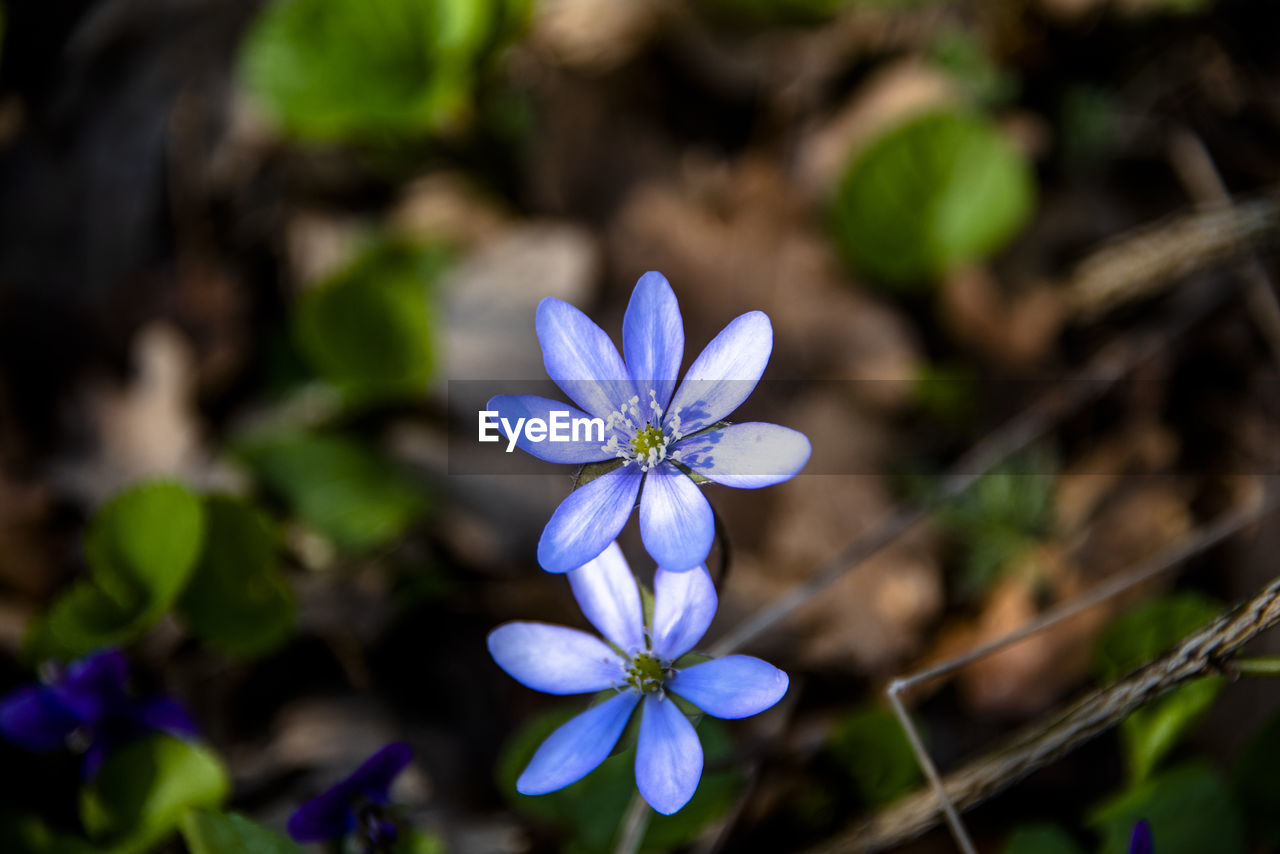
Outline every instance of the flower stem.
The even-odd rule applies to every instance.
[[[636,854],[639,850],[645,834],[652,811],[638,791],[633,794],[630,804],[620,823],[620,829],[615,854]]]
[[[1230,663],[1235,672],[1241,676],[1250,677],[1275,677],[1280,676],[1280,656],[1261,656],[1257,657],[1247,657],[1232,659]]]

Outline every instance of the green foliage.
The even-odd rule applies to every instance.
[[[959,586],[962,594],[971,596],[981,592],[997,579],[1011,559],[1051,532],[1053,521],[1054,462],[1047,454],[1028,454],[1002,465],[982,477],[957,499],[940,507],[936,516],[938,527],[964,550],[963,568]]]
[[[356,402],[422,397],[434,370],[434,323],[431,302],[431,284],[445,265],[446,257],[441,251],[383,242],[363,254],[353,264],[302,296],[295,309],[293,331],[297,346],[313,370]]]
[[[84,548],[89,571],[54,603],[47,616],[36,625],[28,642],[28,650],[35,658],[77,657],[100,647],[128,642],[143,633],[171,607],[193,571],[204,539],[204,517],[199,498],[177,483],[151,483],[127,489],[101,508],[91,521]]]
[[[1245,847],[1243,821],[1230,789],[1217,771],[1202,763],[1191,763],[1161,774],[1108,799],[1093,811],[1088,821],[1102,836],[1101,854],[1127,854],[1132,830],[1137,821],[1145,818],[1151,826],[1155,850],[1161,854],[1243,854]]]
[[[425,511],[425,501],[400,470],[361,444],[344,436],[297,433],[252,439],[240,445],[240,453],[268,488],[286,500],[300,520],[345,550],[358,551],[377,547],[396,538]]]
[[[395,854],[445,854],[447,848],[442,839],[428,832],[416,829],[410,829],[403,833],[397,842],[394,849]]]
[[[937,112],[918,116],[893,128],[871,144],[849,167],[833,201],[832,220],[836,241],[850,264],[886,282],[903,287],[918,285],[948,270],[983,259],[998,250],[1019,230],[1033,209],[1034,183],[1028,162],[987,119],[966,112]]]
[[[1016,827],[1007,840],[1002,854],[1083,854],[1083,850],[1068,833],[1056,825],[1048,823],[1037,823]]]
[[[1099,640],[1096,668],[1104,679],[1111,681],[1167,651],[1185,637],[1215,617],[1221,610],[1220,604],[1197,594],[1184,592],[1171,595],[1148,603],[1120,617],[1110,625]],[[1130,779],[1138,783],[1147,778],[1160,760],[1197,725],[1211,707],[1223,684],[1222,677],[1212,676],[1182,685],[1164,697],[1132,712],[1120,727]]]
[[[832,752],[852,776],[861,795],[871,806],[881,806],[915,789],[921,783],[921,773],[910,744],[897,719],[890,711],[875,706],[855,711],[841,720],[834,730],[830,745]]]
[[[234,655],[254,655],[268,651],[284,641],[292,631],[295,617],[295,605],[292,592],[281,575],[278,564],[278,536],[270,522],[253,507],[241,501],[223,496],[208,496],[204,502],[207,535],[206,545],[196,570],[179,603],[183,618],[193,633],[212,646]]]
[[[584,779],[555,793],[533,797],[520,795],[514,784],[544,738],[580,710],[552,712],[535,718],[518,731],[500,756],[497,768],[498,785],[520,812],[562,828],[567,837],[563,850],[576,854],[592,854],[611,851],[618,827],[635,791],[634,772],[635,750],[633,746],[614,755]],[[686,845],[731,808],[741,790],[744,780],[736,771],[705,771],[692,800],[674,816],[652,815],[640,850],[649,852],[668,851]],[[705,717],[697,726],[708,770],[731,758],[731,745],[723,724]]]
[[[1233,788],[1242,810],[1252,838],[1264,843],[1269,850],[1280,850],[1280,791],[1280,776],[1276,773],[1280,765],[1280,715],[1275,715],[1257,732],[1239,756],[1232,778]]]
[[[931,59],[963,85],[977,102],[990,106],[1000,105],[1012,100],[1017,94],[1019,86],[1017,78],[1010,72],[1000,67],[989,55],[981,41],[966,29],[945,29],[937,35],[930,51]]]
[[[54,831],[39,817],[28,815],[0,814],[0,850],[8,854],[102,854],[101,851],[82,839]]]
[[[111,846],[113,854],[144,851],[177,830],[187,809],[193,807],[217,808],[228,795],[231,781],[217,756],[206,749],[168,736],[154,736],[130,744],[111,755],[94,778],[81,792],[81,820],[91,838]]]
[[[310,140],[323,141],[421,137],[456,126],[467,119],[474,105],[477,80],[494,51],[524,26],[530,0],[275,0],[267,5],[248,33],[241,53],[240,72],[244,83],[288,133]]]
[[[181,829],[184,840],[191,854],[302,854],[302,849],[288,839],[238,814],[225,814],[203,810],[188,810],[182,820]]]

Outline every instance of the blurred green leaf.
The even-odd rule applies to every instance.
[[[1140,819],[1146,819],[1151,827],[1155,849],[1160,854],[1243,854],[1245,850],[1244,831],[1239,809],[1228,786],[1215,769],[1205,764],[1191,763],[1163,773],[1108,799],[1092,811],[1088,822],[1102,837],[1101,854],[1127,854],[1133,828]]]
[[[101,850],[82,839],[52,830],[41,818],[30,815],[0,814],[0,850],[8,854],[102,854]]]
[[[314,370],[356,402],[424,396],[434,368],[434,326],[430,296],[431,284],[447,262],[442,251],[383,243],[362,255],[356,262],[317,287],[303,293],[295,309],[293,329],[298,348]]]
[[[989,55],[984,45],[974,33],[964,29],[946,27],[936,36],[930,50],[930,58],[964,86],[976,101],[984,105],[995,106],[1010,102],[1016,95],[1020,86],[1017,77],[997,64]]]
[[[179,603],[182,616],[192,632],[211,645],[231,654],[249,656],[268,651],[284,641],[292,631],[295,617],[293,594],[280,573],[278,562],[278,537],[271,524],[261,513],[246,503],[226,496],[210,496],[205,499],[206,545],[196,570]]]
[[[584,779],[554,793],[533,797],[520,795],[514,784],[540,744],[553,730],[583,709],[554,711],[533,719],[517,732],[498,759],[497,774],[500,787],[518,811],[561,828],[568,838],[564,851],[586,854],[612,851],[615,833],[636,789],[634,779],[635,746],[629,747],[611,757]],[[731,770],[706,770],[690,803],[673,816],[652,813],[641,848],[645,852],[669,851],[687,844],[730,810],[744,784],[740,774]],[[696,726],[703,747],[705,768],[711,769],[730,760],[733,751],[726,730],[718,721],[704,717]]]
[[[90,522],[84,546],[89,575],[77,581],[56,600],[45,617],[35,624],[26,644],[32,658],[75,658],[102,647],[130,642],[151,627],[173,604],[190,577],[204,541],[204,516],[199,498],[177,483],[151,483],[127,489],[102,507]]]
[[[130,743],[110,756],[94,778],[81,792],[80,812],[83,824],[90,837],[111,845],[113,852],[143,852],[177,830],[187,809],[193,807],[217,808],[227,796],[230,788],[229,778],[219,759],[205,748],[167,736],[155,736]]]
[[[476,80],[495,50],[523,27],[530,3],[524,0],[333,0],[275,0],[267,5],[248,33],[241,52],[240,73],[245,84],[289,134],[320,141],[392,137],[419,137],[453,127],[467,119],[474,105]]]
[[[238,814],[223,814],[206,810],[188,809],[182,819],[181,832],[191,854],[302,854],[302,849],[290,840]]]
[[[1240,753],[1234,770],[1232,782],[1252,838],[1263,843],[1271,850],[1280,850],[1280,780],[1277,770],[1280,766],[1280,715],[1273,715]]]
[[[345,550],[356,551],[371,549],[396,539],[425,511],[425,500],[398,468],[358,442],[342,436],[299,433],[252,439],[241,444],[238,451],[267,487],[286,500],[300,520]]]
[[[983,591],[995,581],[1011,560],[1038,540],[1051,533],[1053,524],[1053,489],[1056,465],[1052,457],[1042,453],[1032,453],[1020,456],[984,475],[954,501],[946,503],[937,510],[936,519],[939,526],[964,551],[963,570],[959,584],[962,595],[973,596]]]
[[[401,836],[394,848],[395,854],[445,854],[447,847],[442,839],[428,832],[417,829],[410,829]]]
[[[837,722],[830,744],[833,753],[852,776],[861,795],[872,806],[884,805],[913,790],[921,783],[921,773],[910,744],[897,719],[888,709],[871,707],[855,711]]]
[[[1183,592],[1152,601],[1116,619],[1098,640],[1097,667],[1104,680],[1112,681],[1167,651],[1185,637],[1211,620],[1221,611],[1221,605],[1213,600],[1193,593]],[[1136,710],[1120,726],[1130,778],[1134,783],[1145,779],[1160,761],[1207,714],[1223,685],[1222,677],[1212,676],[1182,685],[1163,698]]]
[[[1002,854],[1084,854],[1083,850],[1076,842],[1071,835],[1056,825],[1047,823],[1037,823],[1016,827],[1007,840]]]
[[[836,241],[851,266],[898,286],[918,285],[953,268],[984,259],[1002,247],[1022,226],[1032,211],[1035,190],[1031,169],[1021,154],[984,118],[964,112],[940,112],[915,117],[883,134],[853,161],[838,188],[831,212]]]

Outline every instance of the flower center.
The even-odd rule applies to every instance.
[[[663,426],[664,410],[657,400],[656,389],[648,389],[649,405],[642,411],[639,395],[634,395],[608,417],[608,426],[615,432],[601,449],[628,462],[636,462],[644,472],[668,459],[679,461],[681,453],[670,447],[683,436],[678,410],[669,413]]]
[[[630,665],[626,672],[625,682],[641,693],[651,693],[661,691],[665,683],[671,674],[670,668],[665,666],[661,660],[648,653],[638,653],[630,659]]]
[[[666,438],[660,429],[651,425],[647,425],[636,433],[631,442],[632,447],[637,457],[648,457],[651,450],[665,450]]]

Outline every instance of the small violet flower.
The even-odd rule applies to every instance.
[[[607,759],[638,705],[642,707],[635,762],[636,783],[642,796],[657,811],[671,815],[690,800],[702,775],[703,753],[693,726],[669,695],[678,695],[713,717],[733,719],[752,716],[774,705],[787,692],[788,675],[754,656],[734,655],[681,667],[675,663],[702,638],[716,611],[718,597],[705,567],[679,573],[658,569],[655,574],[652,625],[645,627],[640,590],[615,542],[592,561],[568,575],[573,592],[586,617],[608,641],[571,628],[532,622],[512,622],[495,629],[488,637],[489,650],[500,667],[523,685],[551,694],[575,694],[612,690],[614,695],[562,725],[543,742],[517,781],[517,790],[526,795],[546,794],[578,781]]]
[[[188,714],[178,703],[167,697],[138,699],[128,691],[129,674],[127,659],[118,651],[106,651],[75,661],[56,671],[44,682],[19,688],[0,700],[0,733],[6,740],[33,752],[47,753],[70,747],[84,752],[82,772],[86,778],[94,776],[107,756],[127,743],[151,732],[162,732],[181,738],[195,737],[197,729]]]
[[[396,825],[385,817],[386,808],[390,803],[389,790],[394,780],[412,760],[412,750],[404,743],[392,743],[382,748],[357,768],[352,774],[314,798],[302,804],[288,819],[288,833],[296,841],[301,843],[339,840],[356,831],[368,852],[390,850],[398,836]]]
[[[606,422],[605,441],[531,441],[517,428],[517,446],[534,456],[550,462],[580,464],[620,459],[623,464],[575,489],[554,512],[541,537],[537,550],[540,565],[551,573],[572,570],[597,557],[622,531],[638,498],[642,542],[657,564],[670,571],[685,571],[705,563],[714,538],[714,514],[688,470],[724,486],[753,489],[786,481],[802,470],[812,451],[806,436],[776,424],[750,422],[716,427],[745,401],[759,381],[772,351],[772,327],[766,314],[754,310],[735,319],[700,353],[676,388],[684,347],[683,322],[674,292],[663,275],[651,271],[639,279],[623,319],[623,359],[606,333],[577,308],[554,298],[543,299],[536,312],[536,327],[548,375],[581,409],[535,395],[495,396],[486,407],[514,425],[522,418],[550,419],[550,412],[568,412],[571,419],[594,417]]]
[[[1136,824],[1133,831],[1129,850],[1130,854],[1154,854],[1153,839],[1150,827],[1147,821],[1143,819]]]

